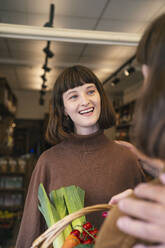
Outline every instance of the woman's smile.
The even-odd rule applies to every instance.
[[[88,108],[87,108],[83,110],[79,111],[80,114],[84,116],[88,116],[92,115],[93,111],[94,111],[94,107],[90,107]]]

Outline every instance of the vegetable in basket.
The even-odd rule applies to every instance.
[[[49,199],[44,188],[43,184],[40,184],[39,187],[38,194],[39,204],[38,206],[40,211],[44,217],[48,227],[52,226],[54,224],[61,219],[62,219],[67,215],[75,212],[83,208],[84,207],[84,203],[85,191],[80,188],[73,185],[54,190],[50,193],[50,201]],[[78,229],[82,232],[82,226],[86,221],[86,220],[85,216],[83,216],[78,218],[72,222],[72,225],[68,225],[62,233],[57,237],[53,243],[53,247],[56,248],[61,248],[66,238],[70,233],[72,231],[72,227]]]
[[[75,229],[72,231],[65,241],[63,246],[61,247],[64,248],[70,248],[77,247],[77,243],[76,245],[77,241],[78,243],[84,245],[81,247],[85,247],[88,243],[89,244],[91,245],[95,243],[95,239],[98,232],[98,230],[89,222],[87,222],[82,226],[83,232],[78,231],[80,230]]]
[[[69,235],[65,240],[64,244],[63,244],[62,248],[73,248],[77,246],[79,243],[80,245],[80,239],[73,234],[69,234]]]
[[[50,196],[49,194],[51,202],[53,202],[59,214],[60,219],[63,219],[68,213],[66,205],[64,199],[64,189],[62,186],[62,188],[55,190],[51,191]],[[71,225],[69,225],[64,229],[63,234],[64,234],[64,238],[65,238],[69,235],[72,230],[72,229]]]
[[[55,223],[60,220],[60,217],[58,212],[56,208],[50,201],[44,188],[43,184],[40,184],[39,188],[38,193],[39,204],[38,207],[40,211],[44,217],[48,227],[52,226]],[[53,245],[54,248],[58,248],[62,246],[64,242],[64,236],[62,232],[58,237],[54,240]]]

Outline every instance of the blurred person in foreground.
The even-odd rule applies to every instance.
[[[136,154],[153,167],[154,167],[157,172],[157,179],[147,183],[138,185],[132,193],[127,191],[112,198],[110,203],[114,204],[117,203],[107,217],[101,229],[97,239],[95,247],[98,248],[126,248],[130,247],[137,248],[165,248],[165,171],[164,167],[165,153],[165,13],[153,21],[144,33],[137,49],[137,59],[142,66],[142,70],[144,77],[144,85],[141,96],[137,103],[135,115],[134,136],[136,146],[139,150],[130,145],[130,147]],[[124,197],[129,194],[131,194],[128,197]],[[128,143],[122,144],[125,145],[129,145]]]

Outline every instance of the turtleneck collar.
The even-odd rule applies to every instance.
[[[90,151],[99,149],[107,143],[109,142],[109,140],[104,134],[104,130],[98,130],[98,131],[92,134],[88,135],[82,135],[74,134],[70,137],[64,141],[63,141],[65,145],[68,145],[70,149],[74,149],[76,145],[76,149],[77,149],[80,151]]]

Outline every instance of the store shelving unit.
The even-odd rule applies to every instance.
[[[21,216],[23,211],[25,197],[26,195],[26,161],[18,159],[12,158],[1,158],[0,161],[0,237],[2,237],[9,238],[12,234],[15,224]]]
[[[23,208],[24,197],[25,191],[24,183],[25,179],[25,175],[24,174],[16,173],[1,173],[0,176],[0,208],[2,209],[6,209],[15,210],[13,211],[19,210]]]
[[[118,106],[114,109],[116,109],[116,139],[121,140],[129,141],[130,139],[130,134],[129,136],[130,127],[132,126],[133,112],[134,114],[135,100],[124,105]]]

